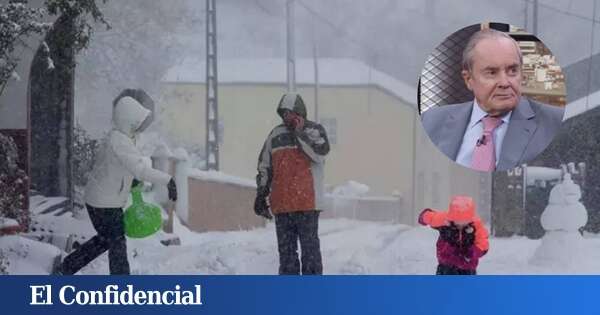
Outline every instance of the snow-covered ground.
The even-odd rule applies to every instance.
[[[278,269],[278,258],[274,223],[269,223],[266,227],[248,231],[195,233],[190,231],[176,219],[175,232],[181,239],[181,246],[164,246],[159,242],[170,237],[162,232],[142,240],[128,239],[128,249],[132,273],[137,274],[276,274]],[[344,219],[322,219],[320,223],[320,236],[325,274],[433,274],[437,264],[435,254],[436,231],[426,227],[412,227],[401,224],[369,222]],[[581,253],[567,265],[549,262],[543,266],[530,264],[530,260],[541,241],[519,237],[490,239],[490,252],[480,260],[479,274],[600,274],[600,236],[586,235]],[[40,242],[35,242],[20,236],[0,237],[0,246],[10,259],[8,271],[12,274],[48,274],[52,259],[60,252],[56,247]],[[48,213],[34,212],[34,220],[47,231],[51,229],[55,236],[52,243],[62,246],[67,234],[74,233],[80,235],[81,241],[95,233],[87,217],[75,219],[68,213],[61,213],[61,208]],[[108,260],[105,254],[82,270],[80,274],[108,274]],[[32,204],[41,206],[41,198]],[[53,203],[59,200],[51,199],[45,203]]]
[[[267,227],[251,231],[229,232],[212,232],[199,234],[183,231],[184,227],[178,226],[177,230],[183,245],[166,247],[159,244],[160,236],[144,240],[128,240],[132,272],[136,274],[276,274],[278,267],[278,260],[274,226],[271,222]],[[435,256],[435,242],[437,238],[437,232],[426,227],[410,227],[402,225],[354,221],[345,219],[329,219],[320,221],[320,235],[325,274],[432,274],[437,264]],[[545,266],[530,265],[529,261],[541,241],[520,237],[504,239],[491,238],[490,252],[480,261],[479,274],[600,274],[600,238],[585,238],[585,251],[580,259],[567,266],[549,264]],[[108,269],[107,255],[82,270],[81,274],[106,274]]]
[[[8,264],[6,267],[7,274],[48,274],[52,267],[55,257],[60,254],[60,250],[56,247],[45,243],[32,240],[21,236],[11,235],[0,237],[0,248],[4,257],[8,259]],[[6,264],[3,260],[1,263]]]

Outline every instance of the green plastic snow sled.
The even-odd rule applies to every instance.
[[[124,215],[124,220],[125,234],[131,238],[144,238],[152,235],[161,229],[162,223],[161,208],[155,205],[143,202],[141,186],[137,186],[132,189],[132,205],[125,210]]]

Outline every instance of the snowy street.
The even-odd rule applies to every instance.
[[[342,219],[321,220],[320,235],[324,267],[324,274],[375,274],[430,275],[434,273],[437,263],[435,256],[435,242],[437,238],[437,232],[428,228],[354,221]],[[278,259],[274,227],[272,223],[265,228],[252,231],[230,232],[212,232],[200,234],[182,231],[182,226],[177,230],[182,240],[182,246],[165,247],[159,244],[157,239],[137,240],[128,240],[131,266],[134,274],[277,274]],[[586,238],[584,253],[590,257],[580,259],[569,266],[535,266],[528,263],[540,241],[519,237],[504,239],[490,238],[490,252],[480,260],[479,274],[600,274],[600,238]],[[108,261],[106,254],[82,270],[81,274],[106,274],[108,270]]]
[[[181,238],[182,246],[163,246],[159,241],[169,237],[162,232],[142,240],[128,239],[128,252],[133,274],[181,274],[216,275],[277,274],[278,258],[274,226],[272,222],[265,227],[249,231],[193,233],[176,220],[175,233]],[[320,223],[320,236],[325,274],[379,274],[432,275],[436,269],[435,244],[438,232],[424,227],[412,227],[398,224],[378,223],[344,219],[322,219]],[[481,259],[478,270],[479,274],[600,274],[600,238],[586,235],[581,258],[573,258],[571,265],[556,265],[538,266],[528,263],[541,241],[519,237],[490,239],[490,252]],[[10,264],[8,270],[10,274],[46,274],[50,267],[51,258],[58,253],[58,249],[50,245],[15,236],[0,237],[0,247],[6,248]],[[37,214],[36,219],[55,229],[56,236],[72,233],[93,235],[93,230],[87,218],[75,219],[66,214],[55,216],[61,209],[51,213]],[[106,253],[82,270],[79,274],[108,274],[108,258]]]
[[[278,274],[279,259],[274,221],[250,230],[221,232],[215,231],[199,233],[191,231],[176,215],[174,222],[174,234],[167,234],[162,230],[152,236],[142,239],[127,238],[127,250],[132,274],[259,275]],[[319,219],[319,228],[324,274],[430,275],[435,273],[437,265],[436,251],[437,231],[428,227],[407,225],[382,221],[377,222],[343,218]],[[479,262],[478,274],[600,274],[600,236],[586,233],[582,238],[576,228],[585,223],[573,221],[580,192],[578,187],[568,180],[560,185],[556,185],[552,191],[548,211],[552,216],[545,214],[542,221],[555,232],[547,232],[545,238],[533,240],[522,236],[506,238],[489,238],[490,250]],[[85,242],[96,233],[85,210],[75,211],[75,215],[64,209],[65,198],[49,197],[35,195],[30,198],[30,211],[32,215],[32,226],[30,232],[16,236],[0,237],[0,247],[9,261],[8,274],[49,274],[56,257],[64,250]],[[108,254],[104,254],[82,269],[79,274],[108,274]],[[164,246],[161,242],[175,237],[180,237],[181,245]],[[150,191],[143,194],[147,202],[156,203],[156,192]],[[571,220],[575,229],[562,226]],[[567,199],[576,203],[565,203]],[[542,246],[544,239],[549,242]],[[163,220],[167,216],[163,210]]]

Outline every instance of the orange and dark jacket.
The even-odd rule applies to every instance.
[[[322,210],[323,186],[323,171],[324,157],[329,151],[329,144],[325,130],[321,125],[305,119],[304,126],[301,131],[292,131],[282,123],[271,131],[264,144],[259,156],[258,165],[257,186],[258,198],[269,198],[270,208],[273,214],[301,211]],[[300,96],[296,94],[286,94],[280,101],[277,112],[281,115],[283,109],[289,109],[306,119],[306,108]]]
[[[418,220],[421,225],[428,225],[439,231],[439,237],[436,245],[437,249],[438,264],[451,266],[465,270],[476,270],[478,264],[479,258],[486,254],[489,248],[488,233],[485,227],[477,216],[473,215],[466,226],[460,228],[449,219],[455,217],[452,207],[447,211],[437,211],[430,209],[426,209],[421,212]]]

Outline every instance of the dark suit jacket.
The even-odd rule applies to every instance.
[[[533,159],[546,148],[560,128],[564,112],[561,108],[540,103],[521,97],[520,104],[513,110],[503,142],[496,170],[509,170]],[[452,160],[456,160],[462,141],[465,132],[470,119],[473,106],[473,101],[465,103],[448,105],[432,108],[423,113],[421,117],[423,126],[432,142],[447,156]]]

